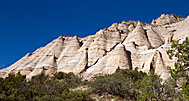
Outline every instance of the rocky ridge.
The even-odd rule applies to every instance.
[[[84,78],[85,79],[90,79],[97,75],[110,74],[114,73],[118,67],[121,69],[133,69],[137,68],[142,71],[147,72],[151,71],[161,76],[161,78],[166,79],[170,76],[166,68],[168,66],[174,67],[173,66],[174,61],[169,59],[168,55],[166,53],[167,50],[171,48],[170,45],[172,40],[183,40],[184,38],[189,36],[189,17],[186,18],[178,17],[174,15],[162,14],[157,20],[153,20],[151,24],[145,24],[139,21],[123,21],[120,23],[116,23],[112,24],[109,28],[102,29],[94,35],[88,36],[84,38],[79,38],[76,36],[72,37],[66,36],[61,36],[51,42],[45,46],[38,49],[35,52],[26,54],[25,56],[11,66],[4,69],[0,70],[0,77],[7,77],[11,73],[15,73],[19,72],[24,75],[29,79],[33,76],[43,73],[50,76],[57,72],[61,71],[66,73],[71,72]]]

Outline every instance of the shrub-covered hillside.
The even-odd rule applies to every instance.
[[[73,73],[66,74],[62,72],[60,72],[53,75],[55,76],[51,78],[49,78],[43,74],[36,76],[35,76],[28,82],[26,82],[25,78],[26,77],[19,74],[19,73],[15,76],[16,75],[11,75],[3,80],[4,79],[1,79],[0,84],[0,94],[2,95],[0,99],[2,100],[9,101],[23,101],[25,100],[30,101],[34,100],[35,101],[79,101],[90,100],[88,92],[80,91],[72,91],[68,89],[76,87],[81,84],[81,79],[80,79],[76,76],[73,75]]]

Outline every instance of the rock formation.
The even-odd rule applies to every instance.
[[[120,44],[119,44],[117,45],[116,45],[115,49],[114,49],[106,55],[100,59],[99,59],[97,63],[86,70],[87,71],[82,74],[82,75],[84,78],[91,79],[89,78],[96,76],[94,75],[105,74],[111,74],[115,72],[118,67],[121,69],[131,69],[132,67],[132,66],[131,62],[130,57],[125,48],[124,45]]]
[[[56,72],[62,71],[67,73],[71,72],[84,78],[85,79],[90,79],[97,75],[111,74],[115,72],[118,67],[121,69],[132,69],[139,68],[137,69],[148,73],[150,71],[157,74],[161,76],[161,78],[166,79],[170,76],[166,68],[168,66],[173,66],[174,61],[169,59],[166,51],[172,47],[170,45],[172,40],[183,40],[184,38],[189,36],[189,17],[185,18],[179,17],[174,15],[162,14],[157,20],[153,20],[151,24],[145,24],[141,22],[133,21],[123,21],[120,23],[116,23],[112,24],[109,28],[102,29],[94,35],[88,36],[84,38],[79,38],[76,36],[72,37],[66,36],[61,36],[51,42],[45,46],[38,49],[35,52],[26,54],[25,56],[11,66],[4,69],[0,70],[0,77],[5,77],[12,73],[14,74],[19,72],[24,75],[26,75],[27,79],[31,79],[31,77],[37,75],[41,73],[52,76]]]
[[[136,42],[134,43],[138,46],[145,46],[150,47],[151,46],[148,38],[146,33],[143,28],[143,27],[139,21],[136,27],[132,32],[128,34],[128,36],[125,41],[126,41],[126,44],[132,42]]]
[[[182,20],[184,19],[180,16],[176,16],[172,14],[172,15],[167,14],[163,14],[157,19],[152,21],[152,24],[155,25],[162,25],[175,23]]]

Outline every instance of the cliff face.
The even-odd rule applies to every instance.
[[[85,79],[90,79],[95,76],[105,74],[110,74],[114,73],[117,68],[124,69],[135,69],[137,66],[139,70],[146,72],[152,71],[160,76],[164,79],[168,78],[169,74],[166,68],[168,66],[173,67],[173,60],[169,59],[166,53],[167,50],[170,49],[170,45],[172,40],[183,40],[184,38],[189,36],[189,17],[185,18],[178,17],[173,15],[168,15],[162,14],[157,20],[153,20],[151,24],[145,24],[141,22],[131,21],[127,22],[123,21],[120,23],[116,23],[112,24],[109,28],[103,29],[99,31],[94,35],[88,36],[84,38],[78,38],[77,36],[71,37],[65,36],[61,36],[51,42],[44,47],[39,48],[35,52],[26,54],[25,56],[11,66],[0,71],[0,77],[6,77],[10,73],[16,73],[20,71],[21,74],[26,75],[29,80],[33,76],[43,73],[50,76],[59,71],[66,72],[66,73],[71,72],[81,76]]]

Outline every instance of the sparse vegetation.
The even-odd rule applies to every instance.
[[[181,43],[178,42],[180,41],[173,41],[171,46],[172,48],[172,49],[167,51],[167,52],[171,60],[173,57],[176,58],[175,65],[174,63],[174,68],[168,67],[170,73],[172,78],[172,81],[176,88],[180,89],[180,92],[179,93],[183,95],[185,99],[189,99],[189,39],[188,37]]]
[[[136,94],[137,92],[136,85],[135,85],[137,81],[142,79],[146,74],[141,72],[138,72],[137,69],[133,70],[122,70],[118,69],[115,74],[105,76],[101,76],[97,77],[95,81],[91,82],[92,83],[88,85],[91,87],[92,92],[98,94],[102,95],[104,93],[108,93],[110,94],[119,96],[123,98],[134,99],[136,99]]]
[[[20,75],[20,73],[19,72],[16,76],[11,74],[6,78],[3,80],[4,79],[0,79],[1,80],[0,85],[1,83],[0,90],[0,94],[2,94],[5,96],[2,98],[0,98],[1,100],[10,101],[22,101],[27,100],[45,101],[50,101],[54,100],[63,101],[61,100],[68,101],[77,101],[90,100],[89,94],[88,92],[80,91],[72,91],[68,89],[75,87],[79,85],[81,81],[81,79],[71,73],[67,74],[62,72],[61,72],[54,74],[54,78],[49,78],[49,77],[43,74],[42,74],[32,77],[31,81],[27,82],[26,83],[25,76]]]
[[[110,75],[97,77],[95,81],[91,82],[91,84],[89,85],[91,88],[92,93],[100,94],[101,95],[104,93],[106,93],[118,96],[128,100],[150,100],[148,99],[164,100],[169,98],[171,99],[175,99],[175,98],[174,94],[175,90],[170,88],[169,87],[168,83],[162,84],[161,83],[162,81],[159,76],[158,76],[154,74],[147,74],[142,72],[138,72],[138,70],[137,69],[133,70],[122,70],[118,69],[115,74]]]

